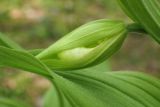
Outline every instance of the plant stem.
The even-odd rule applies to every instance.
[[[143,33],[147,34],[146,30],[139,24],[137,23],[131,23],[133,24],[129,24],[127,27],[128,31],[130,32],[134,32]]]

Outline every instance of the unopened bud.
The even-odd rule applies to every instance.
[[[121,46],[126,36],[127,31],[124,23],[120,21],[115,21],[103,19],[91,22],[80,27],[62,38],[45,50],[36,56],[38,58],[42,61],[48,66],[53,69],[60,70],[66,70],[77,69],[95,65],[103,61],[109,57],[118,50]]]

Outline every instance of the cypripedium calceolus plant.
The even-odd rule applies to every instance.
[[[122,21],[116,21],[112,20],[102,19],[103,20],[99,20],[91,22],[82,26],[70,33],[65,36],[36,56],[39,59],[51,68],[53,69],[66,70],[77,69],[95,65],[103,61],[109,57],[118,50],[121,46],[125,38],[127,33],[126,26]]]
[[[31,72],[38,74],[48,79],[52,83],[54,87],[49,90],[45,97],[43,107],[160,107],[160,80],[154,77],[143,74],[143,73],[127,71],[112,72],[108,72],[108,66],[104,63],[98,64],[108,58],[120,48],[126,37],[127,33],[134,31],[136,32],[143,31],[149,33],[153,37],[159,42],[159,37],[160,32],[159,28],[160,10],[157,0],[119,0],[126,13],[137,23],[130,26],[131,25],[126,25],[121,21],[108,20],[104,19],[91,22],[82,26],[70,33],[65,36],[46,49],[42,50],[37,49],[33,50],[26,50],[21,47],[10,39],[5,37],[6,36],[0,33],[0,67],[12,67]],[[0,98],[0,106],[7,107],[29,107],[28,105],[24,104],[17,103],[17,101],[13,101],[4,98]],[[95,65],[96,66],[85,69],[81,69],[79,68],[84,68]],[[61,70],[69,70],[66,72]],[[72,70],[74,69],[78,69],[80,70]]]

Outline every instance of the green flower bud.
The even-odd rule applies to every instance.
[[[36,57],[42,61],[48,66],[53,69],[60,70],[64,70],[77,69],[95,65],[103,61],[117,51],[121,46],[126,36],[127,31],[124,23],[120,21],[115,21],[104,19],[100,20],[99,20],[91,22],[80,27],[62,38],[45,50],[40,53]]]

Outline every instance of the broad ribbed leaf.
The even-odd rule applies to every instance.
[[[54,104],[54,107],[61,107],[64,102],[65,102],[65,107],[71,107],[71,106],[67,100],[68,99],[64,99],[66,98],[61,94],[57,92],[59,90],[55,89],[58,87],[53,87],[49,90],[48,90],[44,98],[44,106],[42,107],[53,107]],[[93,67],[92,67],[85,69],[85,72],[90,71],[94,72],[92,71],[99,72],[105,72],[110,70],[110,69],[109,65],[107,61],[104,61],[104,62],[100,64]]]
[[[67,100],[63,94],[64,93],[59,92],[55,87],[52,87],[47,93],[44,98],[44,102],[43,107],[72,107],[72,106],[68,100]]]
[[[44,107],[159,107],[160,103],[160,80],[154,78],[150,76],[143,74],[134,72],[97,72],[81,70],[82,71],[72,72],[57,72],[60,76],[55,77],[53,84],[56,84],[58,91],[54,94],[58,93],[60,95],[53,98],[53,105],[47,106]],[[54,99],[59,99],[55,101],[59,101],[58,106],[54,105]]]
[[[0,65],[2,65],[16,68],[25,70],[30,71],[35,73],[40,74],[44,76],[49,76],[48,70],[47,67],[46,68],[44,64],[43,64],[37,59],[33,56],[23,51],[20,51],[12,49],[7,48],[0,46]]]
[[[160,3],[158,1],[160,0],[117,0],[119,1],[121,6],[126,13],[127,13],[129,17],[133,19],[135,21],[141,24],[150,35],[159,43],[160,43]]]
[[[32,49],[34,50],[29,50],[28,52],[33,55],[35,56],[39,54],[41,52],[45,50],[43,49]]]
[[[85,69],[85,71],[93,71],[102,72],[106,72],[111,70],[111,68],[108,62],[108,61],[109,60],[105,61],[95,66],[88,68]]]
[[[43,101],[44,105],[43,103],[44,106],[42,107],[52,107],[54,104],[54,107],[60,107],[60,100],[59,102],[60,98],[59,100],[59,94],[58,94],[56,89],[54,88],[56,87],[52,87],[51,89],[47,91],[46,95],[44,97]]]

